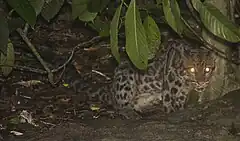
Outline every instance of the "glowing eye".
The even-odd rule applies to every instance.
[[[210,68],[206,67],[205,70],[205,72],[209,72],[210,70]]]
[[[190,68],[190,72],[194,73],[195,71],[195,69],[194,68]]]

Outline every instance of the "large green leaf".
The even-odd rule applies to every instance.
[[[1,68],[2,70],[3,75],[7,77],[12,71],[13,67],[11,66],[13,66],[15,61],[15,57],[13,45],[10,41],[8,44],[7,50],[7,54],[5,56],[2,52],[1,55],[1,57],[0,62],[2,66]]]
[[[150,59],[154,58],[155,55],[157,50],[159,49],[161,42],[161,38],[160,31],[157,25],[152,17],[148,16],[147,16],[144,21],[143,25],[145,29],[148,43],[149,50],[149,54],[148,59]]]
[[[72,3],[72,15],[73,19],[80,18],[78,19],[85,22],[92,21],[93,21],[97,15],[97,13],[92,13],[88,11],[88,6],[89,0],[73,0]]]
[[[88,25],[92,27],[94,29],[99,33],[99,36],[104,37],[105,37],[109,36],[110,32],[109,34],[110,29],[110,25],[109,21],[105,21],[101,20],[100,16],[96,16],[96,17],[93,22],[89,23]]]
[[[91,0],[88,4],[88,8],[89,12],[93,13],[97,13],[100,12],[106,7],[110,0]]]
[[[182,22],[181,16],[180,9],[177,1],[175,0],[170,0],[170,4],[171,10],[175,18],[176,23],[178,27],[178,31],[180,32],[177,32],[181,35],[183,31],[184,27],[183,20]]]
[[[64,2],[64,0],[49,0],[47,1],[46,1],[41,12],[41,14],[44,18],[44,19],[48,21],[50,20],[55,16],[56,16],[62,6]]]
[[[23,18],[27,23],[33,27],[35,25],[36,21],[36,16],[34,8],[33,8],[28,0],[7,0],[8,4],[22,17],[20,18]]]
[[[87,5],[89,2],[89,0],[72,0],[72,6],[71,4],[72,8],[72,18],[75,19],[80,15],[87,9]]]
[[[199,12],[201,20],[206,28],[215,35],[230,42],[239,42],[240,40],[240,28],[229,20],[228,19],[228,18],[221,13],[216,7],[209,3],[202,3],[201,1],[197,0],[192,0],[192,3],[195,9]]]
[[[181,35],[183,31],[183,22],[181,20],[180,10],[178,4],[176,0],[163,0],[163,10],[165,18],[167,22],[173,30],[181,36]]]
[[[7,20],[4,16],[0,14],[0,51],[4,53],[5,55],[7,51],[7,45],[9,36],[9,32]]]
[[[29,0],[30,3],[35,10],[37,16],[38,15],[39,15],[43,7],[45,0]]]
[[[97,13],[93,13],[86,11],[85,10],[83,14],[82,12],[82,14],[78,16],[79,20],[86,22],[93,21],[97,15]]]
[[[199,0],[191,0],[191,2],[195,10],[197,10],[199,12],[202,7],[203,7],[203,3]]]
[[[122,2],[121,4],[117,9],[112,20],[110,27],[110,37],[111,51],[113,55],[118,62],[120,62],[120,57],[118,45],[118,36],[119,20],[120,16],[122,7]]]
[[[126,18],[125,23],[126,43],[126,50],[129,57],[132,62],[137,68],[142,69],[146,69],[148,64],[148,55],[149,51],[148,46],[146,35],[140,16],[140,14],[137,8],[136,9],[136,4],[135,0],[132,0],[128,8],[125,18]]]

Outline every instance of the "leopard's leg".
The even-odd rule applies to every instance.
[[[163,92],[163,102],[162,100],[163,104],[163,111],[166,113],[170,113],[175,111],[176,109],[174,107],[175,100],[173,96],[171,95],[170,91],[166,90]]]
[[[135,87],[129,87],[131,88],[126,88],[128,89],[127,93],[135,93],[127,96],[129,98],[123,98],[122,100],[121,96],[118,96],[116,95],[115,99],[118,107],[117,108],[121,116],[122,115],[128,119],[138,119],[142,117],[140,116],[146,112],[151,112],[151,110],[153,110],[154,105],[160,104],[162,99],[159,99],[159,96],[151,93],[138,93],[138,91],[133,88]],[[125,92],[126,94],[126,91],[122,90],[120,92],[119,90],[116,94],[120,95],[124,95]],[[126,84],[125,88],[127,86]]]
[[[141,118],[141,115],[147,112],[150,112],[155,109],[153,109],[154,105],[160,104],[161,103],[161,99],[159,99],[159,97],[150,93],[145,93],[141,94],[136,94],[137,96],[132,98],[132,100],[127,102],[130,102],[128,103],[124,103],[126,104],[124,108],[124,106],[119,109],[119,113],[125,117],[125,118],[130,119],[137,119]]]
[[[168,85],[164,87],[164,101],[163,99],[164,107],[164,111],[167,113],[173,112],[175,111],[184,109],[185,107],[186,102],[188,97],[187,96],[189,88],[188,90],[187,86],[183,86],[181,82],[183,82],[180,80],[172,80],[171,82],[167,81],[163,84]]]
[[[186,106],[186,102],[187,96],[183,93],[179,92],[179,95],[177,96],[172,96],[170,99],[168,98],[170,94],[165,94],[165,96],[163,102],[164,112],[169,113],[174,112],[178,110],[183,110]]]
[[[149,112],[153,110],[154,110],[154,106],[157,105],[157,107],[160,103],[161,105],[162,98],[155,94],[149,93],[143,93],[139,94],[135,97],[134,98],[132,102],[132,103],[134,110],[139,111],[137,112],[144,113]]]
[[[176,96],[175,100],[176,98],[174,106],[176,110],[181,110],[185,109],[187,103],[188,97],[186,94],[188,93],[185,91],[179,91],[176,95]]]
[[[119,115],[120,115],[127,119],[138,119],[140,116],[134,108],[134,96],[135,98],[137,94],[138,96],[137,90],[137,86],[135,81],[134,74],[130,73],[131,70],[123,69],[120,71],[116,71],[112,85],[112,91],[113,105],[114,109],[116,109]]]
[[[173,85],[166,79],[167,80],[163,81],[163,92],[162,99],[163,107],[163,111],[166,113],[170,113],[175,111],[174,105],[175,99],[175,98],[171,91],[172,90],[174,85]]]

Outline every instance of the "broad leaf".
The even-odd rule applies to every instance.
[[[92,13],[88,11],[88,6],[87,8],[89,0],[81,0],[83,1],[77,0],[73,0],[72,3],[72,15],[73,19],[79,18],[79,20],[86,22],[92,21],[96,18],[97,14],[98,13]]]
[[[148,59],[150,59],[154,58],[155,55],[157,50],[159,49],[161,42],[161,38],[160,31],[157,25],[153,19],[149,16],[147,16],[144,21],[143,25],[145,29],[148,43],[149,50],[149,54]]]
[[[192,0],[192,3],[195,9],[199,12],[201,20],[206,28],[215,35],[230,42],[239,42],[240,40],[240,28],[238,27],[229,20],[228,21],[227,17],[222,14],[216,7],[209,3],[202,3],[201,1],[197,0]]]
[[[146,69],[148,64],[148,54],[149,52],[148,45],[146,37],[146,35],[140,16],[140,14],[136,6],[136,4],[135,0],[132,0],[128,8],[125,18],[126,18],[125,23],[126,43],[126,51],[130,59],[135,66],[140,69]]]
[[[110,24],[108,23],[106,23],[104,24],[103,25],[100,29],[99,36],[104,37],[108,37],[110,34],[109,30],[110,32]]]
[[[163,10],[165,18],[167,22],[173,30],[181,36],[181,35],[183,31],[183,22],[181,20],[180,10],[177,2],[175,1],[177,0],[163,0]]]
[[[41,12],[41,14],[44,18],[44,19],[48,21],[50,20],[55,16],[56,16],[62,6],[64,2],[64,0],[47,0],[49,1],[45,1],[45,3]]]
[[[184,26],[181,18],[181,15],[180,11],[179,6],[176,0],[170,0],[170,4],[171,10],[175,18],[176,23],[178,26],[179,31],[180,35],[182,34]]]
[[[87,5],[89,2],[89,0],[72,0],[72,6],[71,4],[72,8],[72,18],[75,19],[80,15],[87,9]]]
[[[198,13],[203,6],[203,3],[199,0],[191,0],[192,5],[196,11],[197,9]]]
[[[16,18],[12,18],[8,20],[8,27],[9,33],[13,32],[14,31],[18,28],[22,28],[24,26],[25,22],[22,18],[18,17]]]
[[[110,25],[109,21],[105,20],[107,21],[102,21],[100,18],[100,16],[97,16],[92,23],[87,24],[98,32],[100,36],[105,37],[109,36],[110,32],[109,34],[110,29]]]
[[[0,59],[1,63],[2,67],[1,67],[3,75],[6,77],[11,73],[13,68],[12,66],[13,66],[15,61],[15,57],[13,45],[10,41],[8,44],[6,57],[2,52],[1,55],[1,61]]]
[[[5,55],[7,51],[7,46],[9,34],[9,32],[7,20],[4,16],[0,14],[0,51],[4,53]]]
[[[45,0],[29,0],[30,3],[35,10],[37,16],[38,15],[39,15],[43,7]]]
[[[86,11],[85,11],[80,15],[78,16],[79,20],[86,22],[93,21],[97,15],[97,13],[93,13]]]
[[[21,17],[22,18],[30,25],[33,27],[35,25],[36,21],[36,16],[34,8],[32,7],[28,0],[7,0],[8,4],[18,13]]]
[[[100,12],[106,7],[110,0],[91,0],[88,4],[88,8],[89,12],[93,13],[97,13]]]
[[[118,36],[119,20],[120,16],[122,7],[122,2],[121,4],[117,9],[112,20],[110,27],[110,37],[111,51],[113,55],[118,62],[120,62],[120,57],[118,43]]]
[[[162,0],[156,0],[157,5],[160,5],[162,2]]]

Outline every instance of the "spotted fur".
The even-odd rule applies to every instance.
[[[90,94],[92,97],[96,97],[101,100],[111,105],[116,109],[121,111],[128,110],[132,111],[145,112],[146,109],[151,109],[154,105],[159,104],[164,112],[169,113],[184,108],[186,102],[188,97],[188,93],[193,89],[202,93],[209,84],[215,68],[215,62],[214,58],[210,52],[199,46],[194,46],[183,40],[169,40],[167,44],[165,45],[166,51],[152,60],[149,64],[147,70],[137,70],[132,63],[128,60],[121,61],[118,67],[115,69],[113,81],[110,85],[102,88],[97,91]]]
[[[168,85],[167,88],[163,88],[163,105],[164,111],[168,113],[176,110],[183,109],[187,101],[188,95],[191,90],[195,90],[198,92],[203,92],[207,86],[208,86],[212,76],[215,69],[215,61],[214,57],[212,53],[201,46],[194,46],[184,41],[175,40],[171,40],[168,44],[168,49],[166,58],[164,65],[164,81],[165,85]]]

